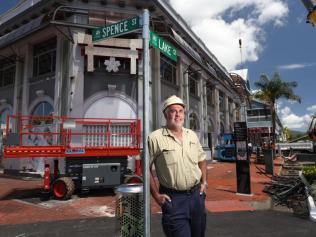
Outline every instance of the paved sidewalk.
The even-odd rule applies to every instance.
[[[257,211],[251,212],[247,211],[241,212],[224,212],[208,213],[207,218],[206,236],[227,237],[311,237],[316,235],[316,224],[305,219],[300,219],[288,213],[267,210],[269,211]],[[75,236],[78,237],[102,237],[106,236],[113,237],[118,236],[115,229],[116,223],[114,218],[104,217],[99,218],[91,218],[76,220],[69,220],[49,222],[42,222],[30,224],[12,225],[0,225],[0,237],[6,237],[59,237]],[[161,215],[156,214],[151,217],[151,237],[164,237],[161,226]]]
[[[16,177],[0,174],[0,225],[13,224],[20,224],[57,221],[103,217],[114,217],[115,211],[115,195],[112,190],[107,190],[91,192],[84,195],[73,195],[73,199],[66,201],[58,201],[53,199],[46,201],[40,201],[40,190],[42,186],[42,180],[29,177]],[[207,167],[208,169],[208,176],[209,188],[207,192],[206,203],[206,207],[209,212],[214,213],[240,211],[251,211],[263,209],[269,209],[271,206],[270,199],[262,190],[266,182],[270,180],[265,174],[259,171],[264,169],[264,165],[255,165],[259,168],[257,169],[252,161],[251,166],[251,186],[252,196],[236,195],[236,172],[235,163],[221,162],[210,162]],[[152,199],[152,214],[159,214],[161,210]],[[275,172],[279,172],[280,164],[281,160],[276,160]]]

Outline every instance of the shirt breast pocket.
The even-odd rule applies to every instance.
[[[187,152],[187,153],[190,159],[190,160],[193,164],[197,164],[198,162],[198,144],[195,142],[191,141],[189,142],[189,146]]]
[[[162,154],[161,154],[163,159],[167,166],[168,165],[172,165],[176,163],[176,153],[175,149],[162,149]]]

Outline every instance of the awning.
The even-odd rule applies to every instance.
[[[0,49],[5,47],[17,41],[18,40],[23,38],[29,35],[35,31],[36,31],[42,27],[42,22],[45,15],[42,15],[37,18],[22,26],[15,30],[10,32],[7,34],[0,37]]]

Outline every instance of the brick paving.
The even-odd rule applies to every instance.
[[[16,177],[8,176],[4,174],[0,174],[0,225],[9,224],[20,224],[64,220],[101,217],[105,216],[109,217],[113,217],[115,212],[115,195],[112,190],[95,191],[84,195],[74,195],[71,200],[61,201],[51,199],[47,201],[41,201],[39,193],[42,186],[42,179]],[[207,190],[206,207],[209,212],[214,212],[251,211],[262,208],[267,209],[268,205],[257,205],[264,204],[269,202],[269,198],[262,190],[266,182],[271,179],[259,170],[264,170],[264,165],[256,165],[259,169],[255,168],[255,163],[251,162],[251,189],[252,195],[236,195],[236,167],[235,163],[225,162],[210,162],[208,165],[208,175],[209,189]],[[160,208],[152,199],[152,213],[160,213]],[[283,160],[275,159],[275,173],[279,173],[280,165]]]

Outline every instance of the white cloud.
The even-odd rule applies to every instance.
[[[276,106],[277,110],[283,106],[284,102],[281,100],[277,100],[276,102]]]
[[[307,67],[315,66],[316,65],[315,61],[314,63],[307,63],[293,64],[281,65],[277,66],[278,69],[283,70],[288,70],[299,69]]]
[[[308,111],[314,114],[316,113],[316,105],[311,105],[313,106],[309,106],[307,109],[307,111]]]
[[[195,0],[170,0],[170,2],[175,9],[188,23],[196,34],[200,37],[219,60],[228,70],[234,70],[241,62],[240,49],[237,41],[242,38],[242,62],[250,62],[257,61],[261,52],[262,52],[265,39],[264,25],[270,24],[277,26],[282,26],[286,21],[286,17],[288,13],[288,7],[285,0]]]
[[[311,120],[311,115],[307,114],[300,116],[299,116],[292,112],[290,108],[287,106],[280,110],[279,115],[280,118],[284,127],[288,127],[290,129],[306,131]],[[316,110],[316,105],[315,108]]]
[[[288,13],[288,9],[286,5],[281,1],[277,1],[273,2],[269,1],[259,1],[258,5],[262,5],[262,9],[256,9],[259,10],[259,14],[258,21],[261,24],[265,24],[269,22],[273,22],[276,25],[281,26],[284,24],[284,20],[283,16],[286,16]]]

